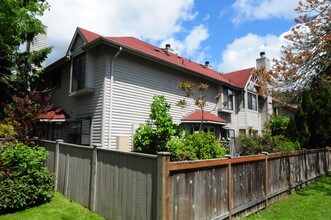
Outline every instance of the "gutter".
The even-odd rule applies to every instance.
[[[110,73],[110,85],[109,104],[109,112],[111,118],[112,116],[112,108],[113,96],[114,78],[114,64],[113,60],[117,58],[119,56],[123,49],[121,45],[118,49],[117,53],[109,60],[111,66]],[[111,147],[112,128],[112,119],[109,120],[108,129],[108,136],[107,134],[108,142],[108,149],[112,148]],[[104,117],[106,106],[103,106],[103,121],[105,120]],[[104,96],[103,105],[104,105],[106,97],[106,93],[104,92]],[[104,87],[104,91],[106,90],[106,81],[105,79]],[[105,135],[103,131],[102,133],[104,135]],[[105,70],[106,74],[108,73]],[[103,140],[104,142],[104,139]]]

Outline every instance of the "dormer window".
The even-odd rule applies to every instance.
[[[233,110],[233,90],[226,87],[224,87],[223,90],[223,108],[227,110]]]
[[[86,54],[84,53],[82,54],[77,56],[73,58],[72,83],[72,91],[76,91],[82,89],[84,89],[86,86]]]

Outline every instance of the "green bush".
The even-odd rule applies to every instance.
[[[14,127],[12,125],[1,122],[0,127],[0,138],[5,138],[10,139],[14,137],[17,133],[14,131]]]
[[[178,136],[181,132],[181,128],[174,124],[171,116],[169,112],[170,108],[170,104],[166,102],[165,96],[157,96],[157,95],[153,97],[153,101],[150,106],[150,110],[151,112],[149,117],[151,124],[141,124],[137,130],[134,135],[134,143],[135,151],[152,154],[155,154],[160,151],[167,151],[166,145],[169,140],[174,136]]]
[[[12,212],[41,204],[50,201],[53,195],[54,185],[54,177],[44,166],[44,162],[47,157],[47,153],[45,149],[41,147],[29,147],[21,143],[14,143],[6,142],[0,150],[0,214]]]
[[[253,155],[258,154],[264,151],[271,153],[283,153],[292,152],[296,150],[299,150],[300,146],[299,142],[295,141],[292,141],[288,139],[282,135],[271,136],[270,133],[266,133],[262,136],[256,135],[257,136],[247,135],[242,135],[238,138],[240,138],[241,145],[240,150],[244,155]]]
[[[227,148],[220,146],[220,144],[215,137],[214,133],[207,132],[200,132],[198,133],[194,133],[187,136],[182,139],[176,138],[169,141],[167,145],[168,145],[172,160],[178,160],[176,161],[185,160],[208,159],[216,158],[220,158],[224,157],[227,151]]]

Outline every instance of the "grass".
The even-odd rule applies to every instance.
[[[331,173],[326,176],[321,178],[317,181],[311,184],[307,187],[303,189],[298,191],[284,200],[278,202],[269,206],[267,209],[251,215],[245,218],[245,220],[266,219],[270,220],[275,219],[297,219],[318,220],[331,219]]]
[[[0,220],[27,220],[25,219],[34,220],[42,220],[46,219],[57,220],[104,220],[104,218],[92,212],[88,209],[75,202],[73,202],[61,195],[62,194],[55,192],[54,197],[50,203],[44,204],[40,206],[27,209],[23,211],[5,215],[0,216]]]

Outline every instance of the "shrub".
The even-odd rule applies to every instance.
[[[281,135],[271,136],[270,133],[267,133],[262,136],[256,135],[257,136],[246,135],[242,135],[238,138],[240,138],[241,145],[240,149],[243,154],[246,155],[253,155],[258,154],[264,151],[271,153],[283,153],[292,152],[299,149],[300,148],[300,144],[296,141],[292,141],[286,138],[285,136]]]
[[[290,120],[290,118],[285,116],[273,115],[272,116],[271,114],[270,119],[266,124],[265,127],[269,127],[271,131],[272,136],[281,135],[286,135],[286,133]]]
[[[44,166],[44,162],[47,157],[47,153],[45,149],[41,147],[29,147],[21,143],[13,143],[7,142],[2,147],[0,151],[0,214],[12,212],[47,202],[52,198],[54,187],[54,177]]]
[[[274,152],[281,152],[283,153],[292,152],[300,149],[300,145],[298,141],[292,141],[288,139],[283,136],[276,136],[274,137],[273,138],[274,148]]]
[[[168,141],[167,145],[169,148],[169,149],[171,156],[171,160],[174,161],[194,160],[196,160],[198,159],[192,148],[186,146],[183,139],[177,138],[173,138],[169,141]]]
[[[174,136],[179,135],[181,129],[177,125],[173,123],[171,115],[169,113],[170,108],[170,104],[166,102],[165,96],[157,96],[157,95],[153,97],[153,102],[151,103],[151,107],[150,111],[151,111],[149,118],[151,123],[147,125],[143,124],[138,128],[134,135],[134,146],[136,151],[151,154],[155,154],[159,151],[167,151],[166,145],[169,140]]]
[[[194,133],[187,136],[182,139],[175,138],[168,142],[169,149],[171,153],[172,160],[185,160],[206,159],[219,158],[224,157],[228,149],[220,145],[215,136],[214,133],[208,132],[200,132],[198,133]]]

